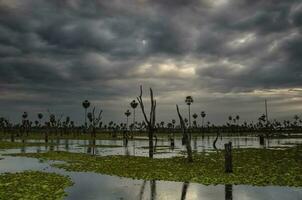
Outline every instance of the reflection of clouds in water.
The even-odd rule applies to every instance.
[[[99,147],[95,148],[95,154],[104,156],[107,155],[125,155],[148,156],[148,140],[129,140],[127,148],[123,147],[123,140],[96,140],[96,145],[109,145],[122,146],[120,147],[109,148],[105,147]],[[81,145],[88,145],[90,141],[86,140],[60,140],[55,142],[60,144],[58,145],[45,146],[35,147],[27,147],[13,150],[15,149],[6,150],[5,152],[11,153],[30,152],[44,152],[52,149],[55,150],[73,152],[82,153],[93,152],[86,146]],[[264,148],[260,144],[258,137],[219,137],[215,146],[219,149],[223,149],[225,143],[232,142],[234,148]],[[175,138],[175,145],[172,149],[168,137],[163,139],[159,139],[158,142],[159,147],[158,147],[155,155],[153,156],[156,158],[166,158],[179,155],[181,152],[185,151],[185,146],[182,145],[181,141],[181,137]],[[215,140],[215,136],[210,136],[203,139],[200,137],[192,139],[191,145],[193,149],[199,151],[197,152],[213,151],[213,141]],[[265,140],[265,145],[267,149],[269,147],[272,148],[290,146],[293,144],[302,144],[302,138],[298,139],[275,139]],[[42,140],[28,140],[25,142],[45,142]],[[20,140],[16,140],[16,142],[21,142]]]
[[[65,171],[50,167],[47,162],[40,163],[38,159],[17,157],[8,157],[4,156],[4,160],[0,160],[0,173],[7,172],[13,172],[27,170],[44,170],[47,172],[54,172],[70,176],[75,183],[73,186],[67,189],[68,195],[66,200],[81,200],[85,199],[94,200],[105,199],[103,200],[118,199],[138,199],[141,192],[143,189],[142,199],[148,200],[153,196],[155,200],[177,199],[181,199],[185,184],[181,182],[159,181],[146,181],[143,187],[144,181],[142,180],[135,180],[113,176],[103,175],[94,173],[74,172],[65,172]],[[217,200],[225,200],[227,196],[232,196],[234,200],[282,200],[286,199],[295,200],[302,200],[302,188],[279,187],[275,186],[263,187],[243,186],[245,185],[233,186],[232,185],[233,191],[227,195],[225,194],[226,188],[224,185],[210,186],[206,186],[195,183],[190,183],[187,188],[186,193],[186,200]],[[36,148],[28,148],[31,152]]]
[[[262,200],[266,200],[270,199],[279,200],[283,200],[287,199],[294,200],[298,200],[302,199],[302,189],[300,188],[280,187],[276,186],[258,187],[247,186],[243,186],[239,185],[241,186],[235,186],[234,192],[236,197],[245,200],[255,200],[253,199]]]

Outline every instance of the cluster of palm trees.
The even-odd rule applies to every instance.
[[[188,118],[184,118],[185,124],[190,128],[197,128],[198,126],[197,120],[198,116],[195,112],[192,116],[194,120],[193,123],[193,127],[191,124],[191,105],[194,101],[192,96],[188,96],[185,98],[185,102],[187,106],[188,104]],[[135,111],[138,105],[138,104],[135,99],[130,102],[130,106],[133,110],[133,121],[129,126],[128,124],[130,115],[132,114],[128,108],[125,113],[124,113],[126,117],[126,127],[129,127],[130,129],[131,130],[136,129],[138,122],[136,122],[135,117]],[[175,128],[176,126],[175,127],[176,120],[172,118],[171,122],[168,122],[166,127],[164,126],[165,124],[164,120],[156,123],[156,128],[160,129],[171,128]],[[204,127],[204,120],[206,116],[206,115],[205,111],[201,111],[200,115],[202,120],[202,127]],[[210,124],[210,122],[206,123],[209,124]]]
[[[139,104],[136,100],[132,100],[129,105],[132,109],[132,113],[129,108],[124,113],[126,117],[126,123],[116,123],[112,121],[106,124],[103,124],[102,120],[95,116],[93,116],[95,108],[93,108],[89,111],[91,104],[89,100],[84,100],[82,103],[85,113],[84,118],[84,125],[78,126],[76,128],[74,121],[67,115],[64,119],[63,115],[57,116],[49,111],[48,112],[48,121],[42,113],[37,113],[37,119],[33,121],[29,121],[27,112],[22,113],[21,119],[21,123],[14,124],[6,118],[0,116],[0,130],[5,133],[9,130],[18,130],[16,135],[27,135],[30,131],[42,129],[47,129],[55,132],[56,133],[60,132],[64,134],[68,132],[74,131],[86,133],[89,129],[100,132],[111,132],[118,133],[116,132],[127,130],[139,132],[143,132],[147,130],[147,125],[145,121],[136,121],[136,110]],[[205,111],[201,111],[199,114],[195,113],[191,114],[191,106],[194,101],[192,96],[187,96],[184,101],[188,108],[188,113],[187,117],[184,117],[184,122],[187,128],[191,130],[191,132],[214,132],[219,129],[223,132],[254,132],[268,130],[272,132],[274,131],[299,132],[302,128],[302,121],[298,115],[294,115],[293,120],[285,120],[281,122],[276,120],[269,121],[264,113],[258,118],[256,123],[248,123],[245,121],[241,122],[239,115],[231,116],[233,115],[228,116],[226,124],[218,127],[208,122],[204,122],[207,115]],[[180,124],[176,124],[176,119],[172,119],[168,122],[161,121],[154,124],[155,132],[169,132],[173,131],[175,132],[180,131]],[[132,114],[133,118],[129,124],[129,118]],[[198,123],[199,116],[201,120],[201,124]],[[44,125],[42,122],[43,118],[45,119]],[[191,116],[193,119],[193,123],[191,123]]]

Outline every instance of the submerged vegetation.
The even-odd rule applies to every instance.
[[[179,119],[179,125],[174,118],[169,122],[156,122],[156,109],[157,105],[151,87],[150,91],[150,114],[146,113],[145,107],[142,96],[143,91],[141,85],[137,103],[134,99],[130,104],[133,111],[133,123],[128,124],[131,113],[128,109],[126,113],[126,123],[115,123],[111,121],[107,124],[102,123],[102,109],[96,114],[96,109],[87,99],[82,103],[85,113],[85,124],[78,126],[67,116],[63,120],[63,115],[57,116],[48,111],[49,119],[42,123],[43,113],[38,113],[38,119],[34,123],[29,120],[27,111],[23,113],[21,123],[15,124],[4,118],[0,118],[0,149],[21,148],[22,153],[9,155],[14,156],[31,157],[43,160],[57,160],[66,162],[54,163],[49,163],[54,167],[77,172],[92,172],[136,179],[150,180],[151,183],[157,180],[184,182],[184,188],[188,187],[189,182],[193,182],[208,185],[223,184],[227,185],[240,184],[262,186],[274,185],[285,186],[302,186],[302,146],[297,146],[289,148],[269,149],[238,149],[233,150],[231,141],[228,153],[215,147],[219,137],[235,135],[237,137],[249,135],[259,137],[260,146],[264,147],[264,141],[276,136],[281,137],[294,137],[296,132],[301,138],[300,130],[302,122],[297,115],[293,123],[286,121],[282,124],[276,121],[268,121],[267,115],[262,115],[256,124],[244,122],[240,123],[240,116],[229,116],[226,125],[216,126],[209,122],[203,123],[207,115],[205,111],[200,112],[201,125],[198,125],[197,119],[199,115],[195,113],[192,116],[194,120],[191,125],[191,106],[193,102],[193,96],[187,96],[185,102],[188,106],[188,119],[180,113],[179,105],[176,105],[176,113]],[[7,193],[10,199],[52,199],[62,199],[64,195],[64,188],[73,184],[68,178],[59,175],[40,172],[24,172],[13,174],[0,174],[0,196]],[[87,154],[56,151],[52,148],[45,148],[47,152],[41,153],[39,147],[36,153],[25,153],[25,147],[32,146],[60,146],[60,139],[64,139],[65,148],[68,152],[68,139],[75,140],[88,140],[89,144],[80,145],[80,147],[87,147]],[[130,156],[128,149],[128,140],[148,140],[148,146],[132,147],[149,150],[149,157]],[[214,152],[197,152],[197,137],[200,136],[204,142],[205,136],[216,134],[216,138],[213,143]],[[118,148],[125,147],[125,156],[118,155],[104,156],[95,156],[98,147],[103,148]],[[175,146],[175,141],[179,137],[186,150],[175,157],[165,158],[154,158],[154,154],[165,154],[180,148]],[[109,144],[97,144],[96,140],[123,140],[121,145],[117,143]],[[135,118],[135,109],[139,106],[143,116],[143,122],[137,122]],[[159,145],[157,141],[169,141],[168,143]],[[39,139],[39,142],[29,142],[30,139]],[[194,152],[191,146],[192,137],[194,142]],[[227,162],[230,170],[226,170]]]
[[[235,149],[233,152],[233,173],[229,174],[224,173],[224,160],[223,151],[207,153],[193,153],[194,163],[189,163],[185,157],[181,156],[170,158],[150,159],[150,158],[134,156],[105,156],[101,157],[78,153],[58,152],[36,153],[30,153],[12,154],[15,156],[22,156],[54,160],[66,161],[66,163],[52,165],[71,171],[90,172],[95,172],[105,174],[132,178],[136,179],[153,180],[182,181],[193,182],[205,184],[244,184],[262,186],[272,185],[289,186],[302,186],[302,146],[279,150],[261,149]]]
[[[10,173],[0,174],[0,199],[19,200],[33,200],[37,199],[50,200],[58,200],[63,199],[66,194],[64,190],[67,187],[72,185],[72,181],[67,177],[60,175],[52,173],[39,172],[33,171],[24,171],[26,172],[14,173]]]

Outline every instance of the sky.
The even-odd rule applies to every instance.
[[[295,114],[301,115],[302,107],[302,1],[296,0],[135,0],[0,0],[0,115],[17,122],[21,120],[21,116],[24,111],[28,111],[30,119],[36,119],[37,113],[43,112],[47,120],[47,110],[58,115],[70,116],[75,122],[81,123],[84,119],[84,110],[81,105],[83,100],[87,99],[98,109],[103,109],[103,122],[113,121],[125,122],[124,112],[130,108],[129,103],[139,95],[139,86],[143,85],[146,105],[149,109],[149,88],[152,87],[157,101],[157,121],[177,119],[175,104],[179,104],[184,117],[187,117],[188,109],[184,102],[185,96],[192,95],[194,102],[191,107],[191,113],[198,113],[200,122],[200,111],[206,111],[206,120],[219,124],[225,123],[229,115],[239,115],[241,121],[257,121],[258,117],[264,113],[264,99],[268,100],[269,119],[292,119]],[[142,115],[138,106],[137,117],[141,121]]]

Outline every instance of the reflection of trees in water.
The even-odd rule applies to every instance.
[[[91,153],[91,149],[90,145],[87,149],[87,154],[90,154]]]
[[[135,156],[135,147],[136,149],[135,144],[135,140],[133,140],[133,156]]]
[[[59,151],[59,145],[60,141],[58,137],[56,140],[56,150]]]
[[[38,153],[42,152],[41,151],[41,147],[39,146],[37,146],[36,151]]]
[[[197,136],[195,136],[194,139],[194,150],[197,151]]]
[[[155,200],[156,198],[156,181],[155,180],[151,180],[150,183],[150,192],[151,190],[150,196],[150,200]]]
[[[233,200],[233,193],[232,195],[233,190],[232,185],[227,184],[229,185],[225,185],[225,200]]]
[[[144,180],[140,190],[139,197],[138,199],[141,200],[143,199],[144,192],[146,183],[148,181]]]
[[[182,187],[181,200],[185,200],[186,199],[187,189],[188,191],[189,183],[188,182],[184,182]]]
[[[130,152],[128,146],[126,146],[125,149],[125,155],[128,156],[130,155]]]
[[[93,140],[89,140],[89,144],[87,150],[87,154],[97,155],[96,154],[96,149],[95,144],[96,146],[96,141],[94,138]]]
[[[69,143],[68,139],[65,139],[65,150],[68,151],[69,149]]]
[[[233,200],[233,186],[228,184],[226,185],[225,186],[225,200]],[[155,180],[151,180],[150,183],[150,200],[156,200],[156,194],[157,196],[156,189],[156,182]],[[184,182],[182,186],[181,199],[182,200],[186,200],[186,198],[189,186],[189,182]],[[139,194],[139,198],[137,199],[141,200],[143,199],[147,181],[145,180],[144,180],[141,186]]]
[[[53,139],[51,139],[50,150],[50,151],[54,151],[54,143]]]
[[[156,181],[154,180],[150,180],[150,200],[155,200],[156,198]],[[140,190],[138,199],[141,200],[143,199],[144,195],[145,187],[147,182],[145,179],[143,182]]]
[[[24,144],[21,148],[21,153],[26,153],[26,148]]]

